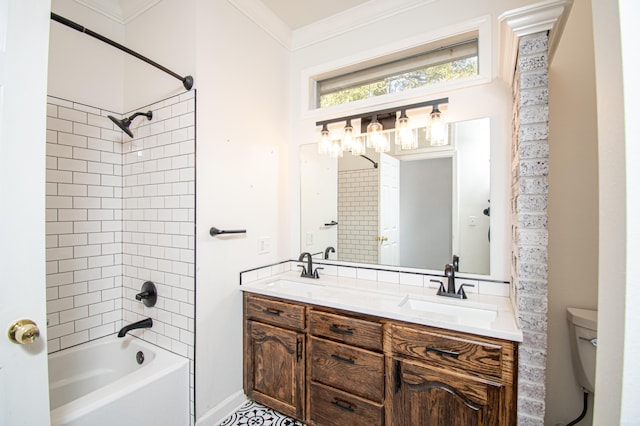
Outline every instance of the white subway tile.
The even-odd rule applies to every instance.
[[[75,330],[77,331],[86,330],[98,326],[102,324],[102,315],[96,315],[90,316],[85,318],[79,319],[75,321]]]
[[[101,269],[97,268],[91,269],[81,270],[73,272],[74,280],[75,282],[84,281],[88,281],[95,280],[101,278]]]
[[[100,208],[100,198],[92,197],[74,197],[73,202],[73,207],[77,209],[95,209]]]
[[[74,332],[74,323],[64,323],[57,325],[49,326],[47,330],[47,335],[48,339],[53,339],[62,336],[70,334]]]
[[[101,292],[90,292],[92,293],[87,293],[74,296],[74,306],[77,307],[97,303],[101,301]]]
[[[89,315],[91,316],[101,314],[115,310],[115,305],[114,300],[109,300],[102,302],[96,303],[89,305]],[[99,291],[97,294],[100,295]]]
[[[64,323],[77,320],[77,319],[86,318],[88,314],[88,309],[86,305],[81,307],[72,309],[60,312],[60,322]]]
[[[64,133],[58,133],[58,145],[65,145],[86,148],[87,146],[87,140],[86,136],[78,135],[68,132]]]
[[[108,278],[100,279],[93,280],[88,282],[88,292],[95,292],[104,290],[109,289],[114,287],[114,280],[113,276]]]
[[[57,286],[61,285],[70,284],[74,282],[73,277],[73,273],[69,272],[50,274],[46,276],[46,283],[47,287]]]
[[[114,197],[114,188],[112,187],[97,186],[93,185],[89,185],[87,188],[87,195],[91,197]]]
[[[47,287],[46,290],[46,301],[58,299],[58,287]]]
[[[74,233],[86,233],[101,232],[101,222],[97,221],[75,221],[73,227]]]
[[[101,132],[99,127],[91,126],[82,123],[74,122],[73,125],[73,133],[77,135],[81,135],[94,138],[100,138]]]
[[[115,333],[115,326],[113,323],[109,323],[101,326],[89,329],[90,337],[90,339],[96,339],[110,334]]]
[[[87,161],[87,171],[90,173],[94,173],[111,175],[115,174],[114,165],[115,164],[101,163],[98,157],[98,162],[92,161]]]
[[[70,183],[73,181],[72,172],[67,171],[51,170],[46,170],[46,181],[52,183],[58,182],[61,183]]]
[[[87,161],[67,158],[58,158],[58,170],[64,170],[76,172],[87,172]]]
[[[87,342],[89,339],[87,329],[70,335],[60,337],[60,345],[61,349],[63,349],[83,343]]]
[[[46,209],[45,212],[45,221],[48,222],[57,222],[58,220],[58,210],[56,209]]]
[[[93,162],[100,161],[100,152],[96,150],[87,149],[78,147],[73,147],[73,159],[92,161]]]
[[[58,183],[58,195],[63,196],[87,196],[87,185],[72,184]]]
[[[77,208],[73,209],[59,208],[58,211],[58,220],[62,222],[71,221],[87,221],[87,212],[85,209]]]
[[[59,263],[59,272],[67,272],[81,270],[87,268],[87,258],[79,258],[77,259],[73,259],[61,260],[57,263]]]
[[[72,147],[58,144],[48,143],[46,145],[46,155],[56,157],[72,158],[73,154]]]
[[[66,246],[87,245],[87,234],[79,234],[75,233],[73,234],[69,234],[59,235],[59,246]]]
[[[89,148],[101,151],[114,152],[114,144],[113,140],[107,140],[96,138],[88,138],[88,139],[85,145]]]
[[[69,259],[73,258],[73,249],[70,247],[62,247],[58,248],[52,248],[46,249],[46,260],[49,261],[65,259]]]
[[[80,184],[96,185],[100,185],[100,174],[93,173],[73,172],[73,180],[72,178],[73,183]]]
[[[47,129],[56,131],[63,132],[71,133],[73,126],[71,121],[59,119],[54,117],[47,117],[47,126],[46,124]]]

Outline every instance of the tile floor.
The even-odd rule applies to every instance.
[[[236,411],[222,422],[219,426],[306,426],[297,420],[292,419],[259,404],[253,401],[248,401]]]

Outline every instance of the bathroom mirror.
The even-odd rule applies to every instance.
[[[404,151],[394,144],[394,131],[386,132],[393,147],[389,154],[379,154],[368,148],[365,157],[354,156],[349,153],[338,159],[318,154],[317,144],[301,145],[301,251],[311,252],[314,256],[342,261],[435,270],[443,270],[445,263],[451,263],[453,255],[460,256],[459,272],[483,275],[490,275],[490,118],[484,118],[449,124],[448,146],[430,148],[423,129],[415,130],[419,143],[418,149]]]

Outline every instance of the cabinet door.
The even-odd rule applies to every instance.
[[[305,375],[304,346],[304,334],[253,321],[246,321],[245,339],[245,391],[248,397],[258,402],[266,405],[286,415],[300,419],[304,419],[304,379]]]
[[[417,425],[426,426],[466,426],[507,425],[507,421],[501,421],[501,411],[504,399],[504,387],[497,383],[440,369],[435,369],[407,360],[393,358],[389,360],[391,371],[387,391],[391,402],[386,424],[413,426]]]

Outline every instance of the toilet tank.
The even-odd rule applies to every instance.
[[[574,308],[567,308],[567,318],[569,323],[571,351],[574,370],[578,382],[586,391],[594,393],[595,374],[597,341],[597,310],[593,310]]]

